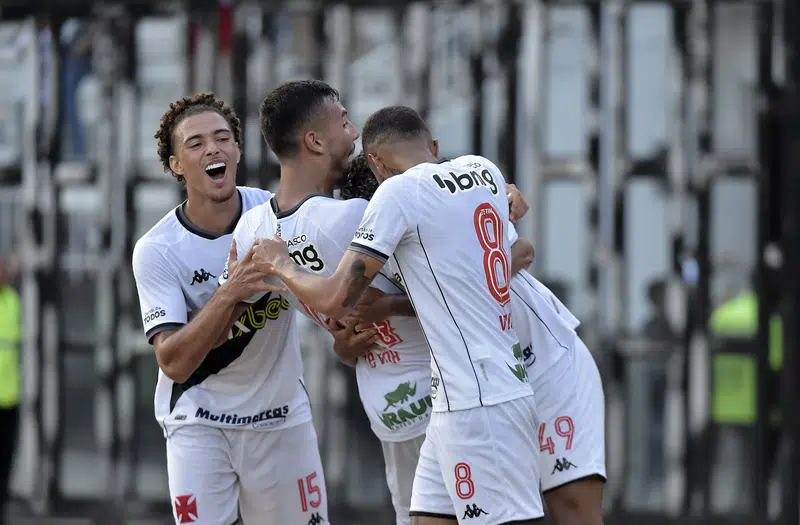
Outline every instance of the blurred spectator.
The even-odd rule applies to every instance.
[[[87,22],[75,19],[66,20],[61,29],[60,41],[65,51],[63,67],[62,92],[62,99],[64,106],[63,121],[63,130],[65,134],[65,144],[70,146],[62,152],[65,158],[73,160],[86,158],[86,150],[85,131],[78,102],[78,89],[82,81],[91,70],[91,46],[93,35],[92,26]]]
[[[651,308],[651,315],[645,323],[641,334],[654,345],[655,350],[647,362],[650,407],[647,413],[650,419],[647,429],[646,479],[656,483],[663,479],[664,471],[664,424],[667,386],[667,364],[677,337],[668,319],[666,301],[667,283],[662,279],[656,279],[648,285],[647,293]]]
[[[20,388],[19,346],[21,341],[21,306],[19,296],[10,283],[15,272],[7,260],[0,258],[0,525],[5,525],[6,504],[9,498],[9,487],[13,461],[18,432]]]

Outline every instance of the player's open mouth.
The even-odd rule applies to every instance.
[[[207,174],[213,181],[217,183],[223,183],[226,177],[226,164],[223,162],[217,162],[207,166],[205,170]]]

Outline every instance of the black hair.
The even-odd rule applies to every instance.
[[[351,160],[345,174],[344,181],[340,189],[341,199],[361,198],[369,201],[377,189],[379,184],[369,167],[366,154],[362,152]]]
[[[225,118],[232,131],[234,140],[237,144],[242,145],[241,125],[239,119],[231,107],[227,106],[222,100],[217,99],[214,93],[206,92],[182,98],[170,104],[169,108],[160,119],[160,126],[154,137],[157,141],[158,154],[166,173],[171,171],[169,160],[174,153],[173,134],[178,125],[187,117],[213,111]],[[180,183],[184,181],[184,176],[172,173]]]
[[[368,152],[370,147],[374,147],[386,141],[405,140],[412,140],[422,137],[432,137],[425,122],[416,110],[406,106],[389,106],[377,111],[370,116],[365,123],[362,130],[362,144],[364,152]]]
[[[297,152],[299,144],[295,141],[298,131],[309,124],[325,101],[330,99],[338,101],[340,97],[338,91],[326,83],[318,80],[304,80],[284,82],[268,94],[262,102],[260,108],[260,129],[269,148],[280,158],[290,156]]]

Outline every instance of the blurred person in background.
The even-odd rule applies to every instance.
[[[654,344],[654,354],[648,359],[650,402],[648,413],[650,417],[649,432],[647,440],[647,463],[646,470],[648,482],[659,484],[664,474],[664,424],[667,384],[667,364],[673,347],[677,342],[677,336],[668,319],[666,299],[667,295],[667,284],[665,280],[659,278],[650,282],[647,288],[647,294],[651,308],[651,315],[645,323],[641,334]]]
[[[9,499],[9,486],[18,431],[20,390],[20,377],[19,348],[21,340],[21,304],[19,296],[11,284],[16,272],[13,264],[7,259],[0,257],[0,525],[6,525],[5,515],[6,505]]]
[[[63,118],[63,128],[69,149],[62,152],[67,159],[72,160],[83,159],[86,155],[86,147],[84,123],[80,113],[78,90],[81,83],[91,70],[91,47],[94,31],[92,25],[87,22],[76,19],[67,19],[61,27],[60,41],[65,51],[63,66],[63,76],[61,86],[61,98],[64,105]]]

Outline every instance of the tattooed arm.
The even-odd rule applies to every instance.
[[[333,275],[327,278],[312,273],[295,264],[290,258],[285,242],[277,238],[259,240],[253,259],[262,273],[275,276],[284,282],[289,289],[301,301],[311,308],[337,320],[346,317],[355,306],[378,272],[383,266],[384,262],[364,254],[349,250],[345,253]]]

